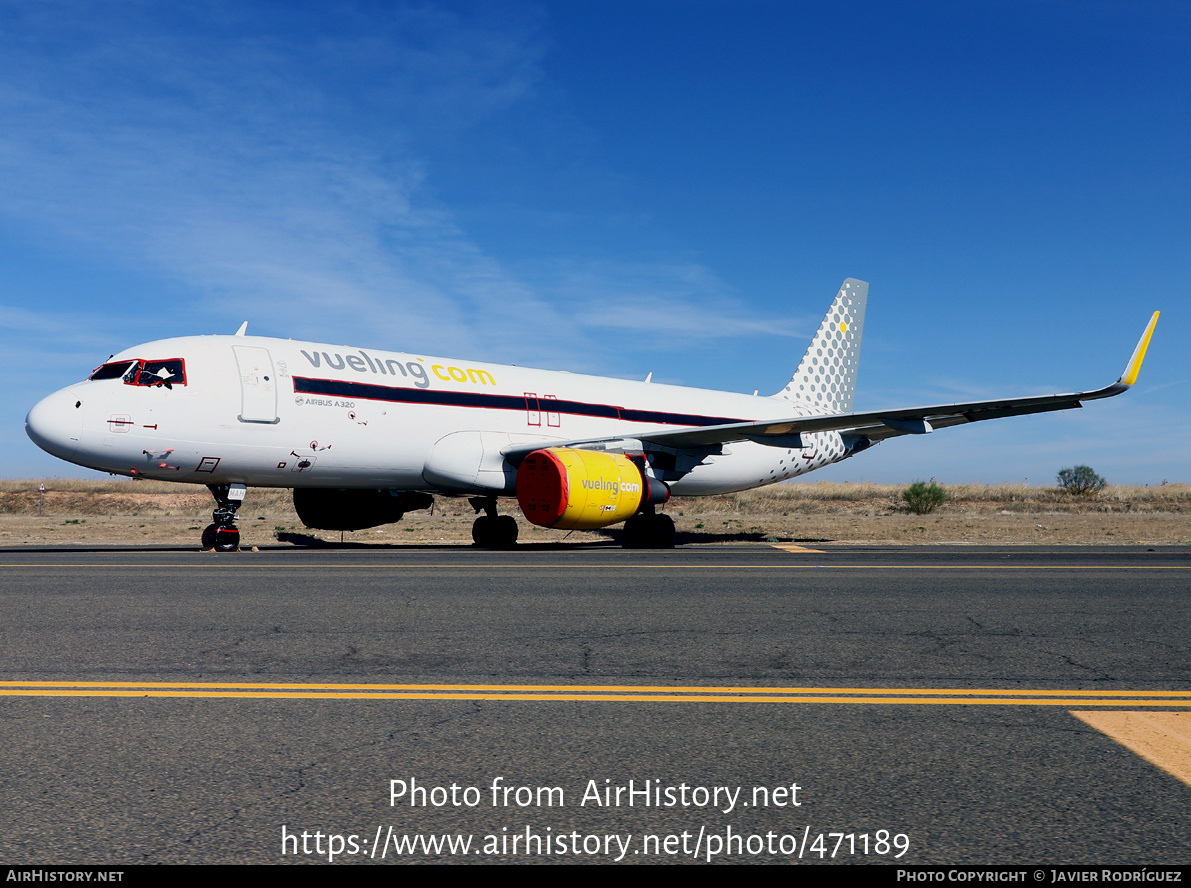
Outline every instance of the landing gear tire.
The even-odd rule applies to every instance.
[[[473,523],[472,534],[473,543],[478,547],[485,548],[489,548],[492,535],[492,525],[495,521],[488,516],[483,515],[476,518]]]
[[[676,529],[673,521],[667,514],[657,514],[653,516],[652,527],[652,543],[651,548],[660,549],[673,549],[675,545]]]
[[[672,549],[675,544],[675,526],[669,515],[640,513],[625,521],[623,548],[648,549]]]
[[[513,548],[516,544],[518,536],[518,526],[516,520],[511,516],[496,516],[482,515],[473,522],[472,537],[475,545],[482,548],[497,549],[506,549]]]
[[[510,549],[516,546],[518,535],[518,526],[515,518],[509,515],[505,515],[495,518],[496,536],[496,544],[493,548]]]
[[[222,552],[236,551],[239,547],[239,530],[235,527],[220,526],[216,524],[210,524],[202,532],[202,545],[204,549],[211,549]]]

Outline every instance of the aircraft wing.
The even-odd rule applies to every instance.
[[[1005,417],[1079,408],[1086,401],[1111,397],[1128,390],[1135,382],[1159,315],[1155,311],[1120,378],[1108,386],[1090,391],[873,411],[861,413],[807,415],[771,420],[624,433],[618,436],[534,445],[516,445],[501,452],[515,465],[530,452],[543,447],[588,447],[631,440],[675,450],[705,448],[740,441],[751,441],[777,447],[802,447],[801,433],[832,431],[874,442],[901,435],[929,433],[934,429]]]

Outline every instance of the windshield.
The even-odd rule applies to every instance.
[[[169,360],[145,361],[140,362],[140,370],[133,384],[144,386],[152,386],[163,385],[168,388],[175,384],[185,385],[184,362],[180,359],[171,359]]]
[[[178,359],[121,361],[106,363],[95,370],[87,379],[98,380],[122,378],[125,384],[144,386],[163,386],[170,389],[175,385],[186,385],[185,368],[184,359]]]
[[[90,380],[98,380],[113,379],[122,377],[133,362],[127,360],[104,364],[94,370],[88,378]]]

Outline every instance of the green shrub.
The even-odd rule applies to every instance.
[[[1067,492],[1082,496],[1091,496],[1102,490],[1106,485],[1105,479],[1097,474],[1090,466],[1080,465],[1073,468],[1063,468],[1058,472],[1057,479],[1060,487]]]
[[[927,514],[932,512],[944,503],[946,496],[944,488],[938,485],[932,480],[929,484],[919,481],[913,483],[902,494],[908,509],[915,514]]]

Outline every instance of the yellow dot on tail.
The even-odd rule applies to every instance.
[[[841,321],[840,324],[840,328],[841,332],[847,332],[847,327],[846,322]]]

